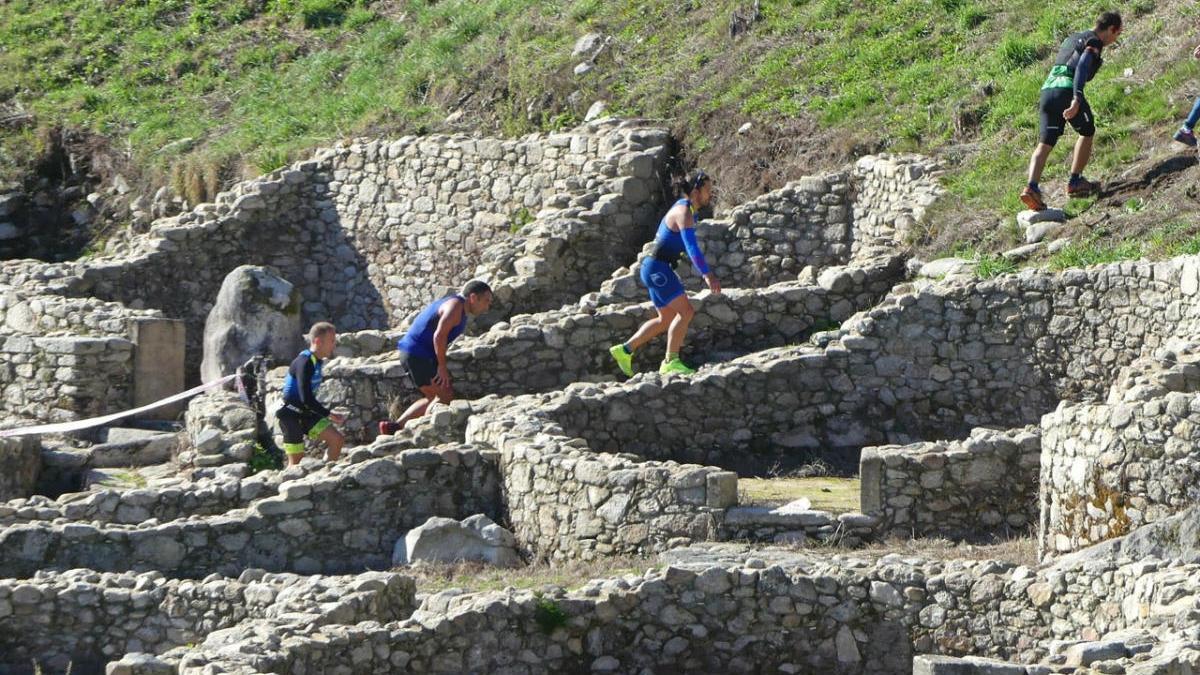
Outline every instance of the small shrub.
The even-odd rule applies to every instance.
[[[527,225],[536,219],[527,207],[522,207],[514,213],[510,220],[510,233],[515,234],[521,230]]]
[[[260,443],[255,443],[254,451],[248,462],[252,475],[265,470],[276,470],[282,468],[282,464],[278,457],[274,456]]]
[[[564,610],[554,600],[538,595],[534,615],[534,620],[545,634],[551,634],[557,629],[566,626],[568,618]]]
[[[259,151],[255,159],[255,166],[261,173],[265,174],[288,165],[289,163],[289,156],[287,151],[277,147],[266,147]]]

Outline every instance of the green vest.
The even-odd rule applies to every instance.
[[[1068,66],[1064,65],[1056,65],[1052,67],[1049,75],[1042,86],[1042,90],[1049,89],[1072,89],[1074,85],[1074,70]]]

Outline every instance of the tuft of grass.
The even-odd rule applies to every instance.
[[[142,476],[136,467],[131,467],[126,470],[114,471],[109,479],[100,482],[100,485],[119,488],[145,488],[148,484],[148,480]]]
[[[556,601],[538,594],[534,614],[534,620],[542,631],[548,635],[567,625],[569,618],[566,613]]]
[[[1137,241],[1109,242],[1099,241],[1095,236],[1080,242],[1073,242],[1052,256],[1049,261],[1050,268],[1056,270],[1091,266],[1129,260],[1136,260],[1144,256],[1144,243]]]
[[[1001,256],[993,254],[984,254],[977,259],[977,263],[975,267],[975,273],[979,278],[988,279],[1001,275],[1015,272],[1017,268],[1016,264],[1012,261]]]
[[[527,225],[535,220],[535,216],[528,208],[522,207],[511,216],[509,229],[510,233],[515,234],[519,232]]]

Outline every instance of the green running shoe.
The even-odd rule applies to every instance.
[[[670,361],[661,363],[659,371],[662,374],[679,374],[688,375],[693,374],[697,371],[685,365],[679,358],[675,358]]]
[[[632,354],[626,352],[622,344],[618,344],[610,348],[610,353],[625,376],[631,377],[633,373],[632,364]]]

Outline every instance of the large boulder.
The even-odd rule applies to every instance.
[[[203,342],[202,381],[209,382],[234,372],[237,367],[253,356],[266,353],[277,361],[290,362],[303,346],[303,328],[301,322],[301,296],[299,290],[271,268],[245,265],[235,269],[225,277],[215,303],[206,320]]]
[[[417,561],[444,562],[477,561],[508,567],[520,565],[520,558],[516,548],[516,541],[512,533],[496,524],[485,515],[480,514],[468,518],[460,522],[449,518],[432,517],[419,527],[409,531],[405,536],[397,541],[393,553],[393,565],[410,564]]]
[[[36,436],[26,436],[22,437],[0,438],[0,502],[32,496],[42,465],[41,448]]]

